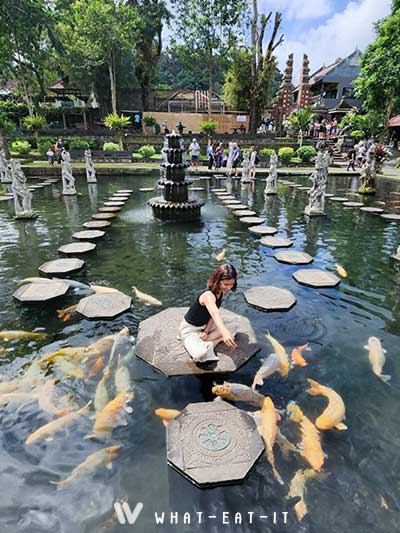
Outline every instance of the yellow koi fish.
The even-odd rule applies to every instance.
[[[335,266],[337,271],[341,277],[347,277],[348,274],[347,273],[345,269],[341,266],[337,264]]]
[[[6,406],[10,403],[15,403],[24,404],[39,400],[38,399],[38,394],[36,393],[12,392],[10,393],[0,395],[0,407]]]
[[[120,291],[114,288],[109,287],[90,284],[89,286],[96,294],[109,293],[116,293],[120,292]]]
[[[120,353],[118,356],[118,364],[117,369],[115,373],[115,386],[118,393],[128,393],[132,392],[132,386],[130,377],[130,373],[127,367],[123,365]]]
[[[96,414],[95,423],[93,429],[93,433],[84,438],[106,438],[111,436],[113,429],[119,425],[125,425],[127,424],[125,415],[127,402],[132,398],[132,394],[119,393],[118,395],[105,406],[103,410]]]
[[[386,350],[382,346],[380,340],[376,337],[370,337],[368,340],[368,345],[363,348],[369,350],[369,360],[371,364],[374,374],[379,377],[382,381],[387,382],[391,379],[391,376],[382,374],[382,370],[386,360],[385,353],[386,355]]]
[[[261,424],[257,427],[264,441],[266,448],[266,452],[267,458],[272,468],[274,476],[279,483],[283,485],[283,481],[275,466],[275,462],[273,449],[278,433],[278,428],[277,423],[280,418],[280,416],[276,410],[272,400],[269,396],[266,396],[261,411]]]
[[[154,413],[160,418],[161,418],[163,425],[166,427],[170,421],[177,417],[180,413],[180,411],[173,409],[159,408],[154,410]]]
[[[100,370],[101,370],[105,363],[105,357],[103,356],[99,356],[101,357],[98,357],[91,367],[88,373],[88,377],[90,378],[96,376]]]
[[[345,417],[345,405],[340,395],[330,388],[322,385],[316,381],[308,378],[307,380],[311,387],[306,392],[312,396],[323,395],[328,399],[328,405],[321,415],[316,419],[316,427],[322,430],[326,430],[334,428],[341,430],[346,430],[348,429],[346,425],[341,422]]]
[[[302,355],[303,351],[305,351],[309,350],[308,343],[302,346],[299,346],[293,349],[291,353],[291,359],[293,363],[294,364],[300,366],[304,366],[308,365],[308,362],[304,359]]]
[[[162,306],[162,302],[155,298],[150,295],[144,293],[137,289],[137,287],[133,286],[132,285],[132,290],[138,299],[142,301],[147,305],[160,306]]]
[[[314,478],[318,475],[314,470],[310,469],[305,470],[298,470],[290,482],[289,491],[288,495],[285,497],[288,499],[293,498],[300,497],[300,500],[295,504],[294,508],[297,519],[301,521],[308,512],[304,498],[306,492],[306,488],[305,486],[308,479]]]
[[[72,305],[64,309],[58,310],[57,311],[58,318],[65,319],[63,318],[70,317],[71,313],[75,312],[77,307],[77,305]]]
[[[6,331],[0,331],[0,339],[3,339],[5,341],[24,339],[25,340],[42,340],[46,339],[47,335],[46,333],[38,332],[33,332],[18,330],[8,330],[10,331],[4,330]]]
[[[65,416],[71,412],[71,410],[67,408],[63,409],[59,409],[53,402],[53,398],[55,395],[56,389],[54,380],[45,383],[40,390],[38,400],[39,408],[46,412],[55,417]]]
[[[288,374],[290,369],[292,368],[292,364],[290,363],[288,355],[285,349],[276,339],[271,336],[269,331],[266,336],[268,340],[271,344],[273,346],[274,352],[277,356],[279,360],[279,371],[284,379]]]
[[[219,262],[224,260],[226,256],[226,253],[224,248],[215,258]]]

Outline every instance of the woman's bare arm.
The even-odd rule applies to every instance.
[[[202,294],[199,300],[200,304],[205,305],[222,337],[224,342],[228,346],[233,348],[238,347],[234,339],[229,331],[226,327],[224,323],[219,309],[216,304],[216,297],[211,291],[207,291]]]

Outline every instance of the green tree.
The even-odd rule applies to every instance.
[[[291,126],[294,130],[298,132],[299,138],[299,146],[302,147],[304,134],[308,129],[314,118],[314,114],[310,106],[306,108],[295,111],[290,115],[289,120]]]
[[[115,132],[117,142],[118,142],[121,152],[123,149],[123,139],[122,141],[123,134],[123,130],[130,125],[130,121],[129,117],[112,113],[106,116],[104,120],[104,123],[106,127]]]
[[[42,115],[32,115],[34,116],[29,116],[24,118],[23,123],[24,127],[29,130],[34,132],[35,137],[36,141],[37,147],[39,147],[39,131],[45,128],[46,126],[46,120],[44,116]]]

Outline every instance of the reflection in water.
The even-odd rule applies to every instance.
[[[79,206],[77,197],[73,196],[63,195],[62,198],[67,212],[67,216],[71,226],[76,226],[79,222]]]
[[[87,184],[90,203],[90,204],[94,212],[97,208],[98,197],[97,188],[97,183],[89,183]]]

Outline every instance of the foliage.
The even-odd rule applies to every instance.
[[[303,163],[304,162],[308,162],[313,158],[315,157],[317,153],[316,149],[312,146],[302,146],[296,151],[297,155]]]
[[[213,120],[207,120],[205,121],[201,121],[200,124],[200,128],[201,132],[209,136],[211,136],[215,134],[218,127],[218,122]]]
[[[37,148],[38,148],[41,155],[45,155],[48,149],[50,148],[54,150],[56,139],[52,137],[39,137],[38,143],[37,144]]]
[[[307,131],[314,118],[314,114],[310,106],[306,108],[295,111],[290,115],[289,120],[290,125],[295,131],[299,132],[300,147],[302,146],[304,133]]]
[[[270,157],[275,153],[276,153],[274,149],[270,148],[262,148],[259,153],[260,153],[261,156],[266,157]]]
[[[24,118],[23,123],[24,127],[27,129],[32,131],[36,133],[37,132],[46,127],[46,120],[44,116],[42,115],[34,115],[32,116],[28,116]]]
[[[132,159],[136,159],[139,160],[143,159],[143,158],[142,154],[141,154],[137,152],[133,152],[132,155]]]
[[[69,139],[69,146],[71,150],[85,150],[90,148],[90,145],[87,139],[81,138],[77,137],[79,138],[73,138]]]
[[[291,147],[281,147],[278,152],[278,155],[280,159],[283,163],[289,163],[293,157],[294,155],[294,149]]]
[[[156,149],[151,145],[143,145],[145,146],[141,146],[138,150],[138,153],[142,155],[145,158],[149,158],[154,155],[156,154]]]
[[[11,143],[11,150],[19,154],[29,154],[32,148],[29,142],[21,140],[16,140]]]
[[[143,117],[143,124],[150,127],[153,126],[154,126],[157,124],[157,120],[154,117],[150,116],[147,116]]]
[[[104,120],[104,123],[107,128],[114,131],[116,135],[116,139],[119,144],[121,150],[123,150],[123,145],[122,138],[123,130],[130,125],[130,118],[124,115],[123,114],[119,115],[115,113],[111,113],[106,116]]]
[[[120,148],[119,144],[110,142],[105,142],[103,145],[103,150],[106,151],[119,151],[120,149]]]
[[[353,130],[351,133],[351,135],[354,139],[357,142],[364,138],[365,136],[365,134],[363,130]]]
[[[161,127],[159,123],[157,121],[156,124],[154,126],[155,134],[157,134],[157,135],[161,133]]]
[[[24,103],[15,101],[11,99],[6,99],[4,100],[0,100],[0,112],[6,113],[10,119],[16,119],[20,117],[24,116],[28,114],[28,106]]]
[[[342,129],[347,126],[349,126],[351,131],[356,130],[364,131],[364,136],[376,135],[383,130],[385,123],[384,117],[381,112],[371,111],[365,114],[361,114],[354,111],[350,111],[345,115],[340,123],[340,128]]]

